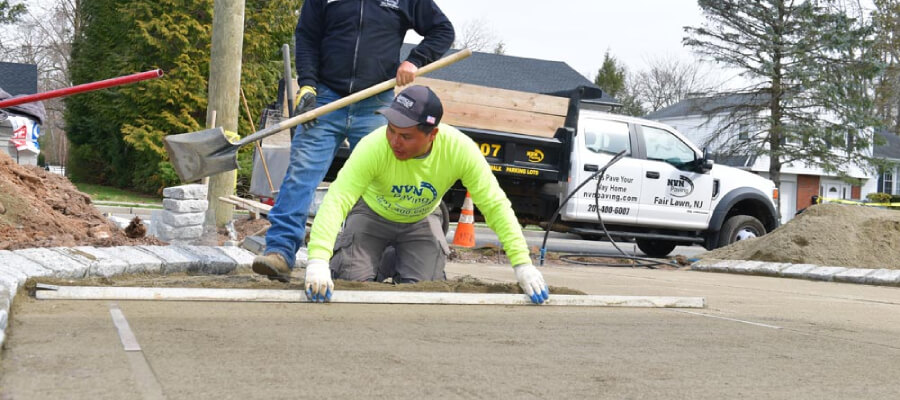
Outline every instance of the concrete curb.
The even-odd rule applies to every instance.
[[[691,265],[691,269],[695,271],[735,273],[740,274],[790,278],[832,282],[851,283],[885,286],[900,286],[900,270],[882,269],[848,268],[844,267],[822,266],[811,264],[799,264],[736,260],[724,260],[707,259],[698,261]]]
[[[73,279],[96,276],[107,277],[124,274],[143,273],[154,273],[201,272],[209,274],[227,274],[239,268],[248,268],[255,254],[237,247],[176,246],[130,246],[99,248],[87,246],[80,246],[71,248],[35,248],[10,251],[0,249],[0,347],[5,343],[6,333],[10,318],[11,305],[16,294],[28,278],[49,276],[58,278]]]

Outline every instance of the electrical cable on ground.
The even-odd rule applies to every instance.
[[[605,165],[582,182],[579,186],[572,190],[566,199],[562,202],[548,222],[545,229],[545,233],[540,251],[540,265],[543,266],[546,256],[546,245],[551,227],[558,217],[562,209],[575,194],[585,185],[596,177],[597,183],[595,190],[595,210],[597,214],[600,226],[608,240],[621,255],[614,258],[626,259],[634,261],[643,261],[624,264],[598,263],[576,260],[573,258],[589,258],[594,257],[611,258],[608,254],[592,253],[588,253],[568,254],[560,256],[560,260],[574,264],[616,267],[644,267],[653,269],[657,265],[669,265],[668,262],[653,259],[634,256],[626,254],[616,243],[610,235],[604,224],[600,210],[599,203],[599,189],[605,173],[608,168],[620,160],[625,155],[626,149],[618,153]]]

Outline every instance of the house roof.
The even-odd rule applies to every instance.
[[[878,158],[887,158],[900,160],[900,136],[890,131],[883,130],[876,132],[877,136],[882,138],[885,142],[883,145],[876,145],[874,149],[873,155]]]
[[[769,96],[765,94],[736,94],[732,95],[692,98],[683,100],[673,105],[649,114],[644,118],[658,120],[695,115],[701,115],[717,111],[723,112],[747,104],[754,104],[758,105],[768,100]],[[887,158],[900,160],[900,136],[889,131],[880,131],[875,133],[884,140],[885,144],[875,146],[873,156],[880,158]],[[736,158],[727,158],[716,162],[732,166],[750,165],[751,160]]]
[[[37,65],[4,62],[0,62],[0,87],[11,95],[24,95],[37,93]]]
[[[599,89],[599,87],[563,62],[511,56],[479,52],[473,52],[471,56],[454,64],[428,74],[431,78],[517,91],[567,97],[580,86],[584,86]],[[401,59],[405,60],[409,53],[416,45],[406,43],[401,50]],[[602,99],[616,104],[620,103],[604,93]],[[460,50],[451,49],[448,54],[454,53]]]
[[[25,64],[4,62],[0,62],[0,100],[22,95],[28,95],[37,93],[37,66],[32,64]],[[0,110],[0,114],[7,113],[26,116],[35,119],[42,125],[46,116],[46,112],[42,102],[31,102],[22,104],[15,106],[6,107]]]
[[[644,118],[648,119],[657,120],[694,115],[701,115],[718,112],[728,112],[733,109],[750,104],[759,105],[768,101],[770,95],[757,93],[741,93],[736,94],[702,97],[696,97],[685,99],[675,104],[647,114]]]
[[[748,168],[754,165],[757,159],[757,155],[729,155],[713,154],[713,158],[716,164],[719,164],[739,168]]]

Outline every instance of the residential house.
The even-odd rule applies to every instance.
[[[875,147],[874,152],[874,156],[880,159],[887,161],[891,164],[881,170],[878,176],[877,187],[875,191],[895,195],[900,195],[900,136],[892,132],[886,131],[880,131],[875,134],[882,139],[884,143]]]
[[[852,166],[846,171],[850,179],[845,179],[800,161],[795,161],[783,165],[781,169],[780,182],[780,207],[783,223],[789,221],[797,212],[811,205],[813,196],[853,200],[864,199],[866,194],[876,191],[878,180],[873,172],[867,168]],[[693,97],[649,114],[645,118],[658,121],[672,126],[697,144],[705,143],[724,121],[731,110],[751,102],[766,102],[766,96],[742,94],[712,97]],[[739,156],[718,157],[715,162],[743,169],[768,177],[769,158],[765,156]],[[710,142],[710,152],[714,154],[728,140],[748,140],[746,127],[738,126],[731,135],[722,135],[728,138]]]
[[[39,152],[37,140],[40,134],[40,127],[45,117],[45,112],[42,102],[28,103],[0,109],[0,150],[6,153],[17,163],[25,165],[36,165]],[[37,65],[0,62],[0,101],[13,96],[33,94],[37,92]]]

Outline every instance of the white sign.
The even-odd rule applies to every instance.
[[[15,147],[17,151],[29,151],[35,154],[40,152],[38,141],[40,134],[40,126],[37,121],[25,117],[9,115],[7,119],[11,125],[13,133],[10,141]]]

